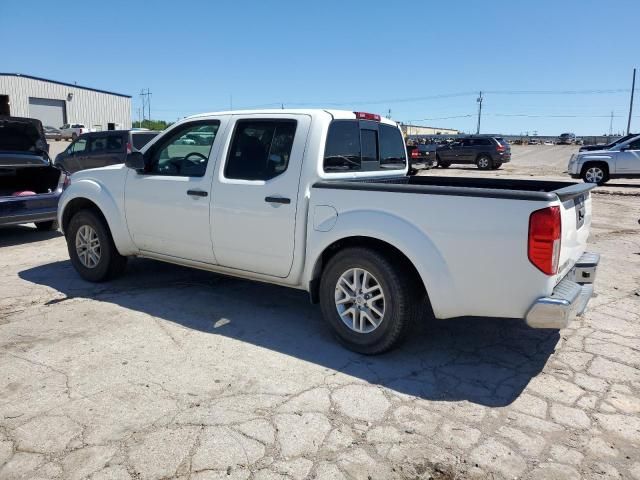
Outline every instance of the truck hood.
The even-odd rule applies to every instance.
[[[0,116],[0,152],[25,153],[38,155],[45,154],[48,158],[48,146],[41,122],[35,119],[16,117]]]

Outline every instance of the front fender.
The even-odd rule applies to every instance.
[[[137,253],[137,249],[134,244],[129,234],[124,213],[123,191],[117,192],[118,197],[115,197],[100,181],[93,178],[82,178],[77,180],[73,179],[71,185],[64,191],[58,205],[58,222],[62,230],[63,222],[64,212],[73,201],[79,199],[85,199],[95,204],[100,210],[106,220],[116,247],[121,255],[132,255]]]
[[[455,285],[450,271],[444,258],[427,233],[422,231],[416,226],[399,217],[383,212],[364,210],[354,210],[339,214],[335,226],[330,230],[325,232],[316,230],[310,225],[307,242],[308,254],[304,275],[304,284],[308,285],[313,278],[315,267],[325,249],[335,242],[351,237],[367,237],[388,243],[399,249],[412,263],[418,272],[428,293],[434,313],[437,318],[445,318],[455,315]]]

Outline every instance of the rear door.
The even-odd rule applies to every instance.
[[[293,262],[295,226],[300,175],[311,118],[307,115],[283,114],[266,117],[257,115],[234,115],[230,129],[231,133],[222,152],[214,183],[211,216],[213,246],[217,262],[223,266],[283,278],[288,276]]]
[[[619,151],[615,153],[615,173],[620,174],[640,174],[640,138],[629,143],[624,151]]]
[[[125,148],[123,139],[121,134],[116,134],[102,133],[102,134],[91,135],[84,161],[84,168],[97,168],[124,162],[124,154]]]

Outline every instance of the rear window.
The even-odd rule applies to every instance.
[[[509,144],[509,142],[503,138],[501,137],[495,137],[495,140],[502,145],[508,146]]]
[[[73,128],[84,128],[86,127],[82,124],[74,124],[70,127]]]
[[[406,165],[406,156],[404,142],[399,129],[388,125],[370,122],[360,122],[356,120],[337,120],[332,122],[329,128],[325,149],[324,162],[324,172],[354,171],[373,171],[383,169],[403,169]]]
[[[139,150],[142,148],[154,138],[157,136],[157,133],[137,133],[131,135],[133,147],[137,150]]]

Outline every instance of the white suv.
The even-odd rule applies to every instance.
[[[60,127],[61,133],[61,138],[67,140],[75,140],[79,136],[84,133],[90,132],[90,129],[86,128],[84,124],[76,123],[71,124],[66,124]]]
[[[608,149],[579,152],[571,156],[568,166],[568,172],[572,178],[582,178],[584,182],[602,185],[612,178],[640,178],[640,134]]]

